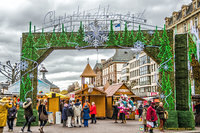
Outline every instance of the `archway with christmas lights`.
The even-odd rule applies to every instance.
[[[193,114],[191,111],[191,80],[189,79],[188,68],[188,63],[190,63],[197,75],[194,79],[199,81],[200,73],[197,66],[200,64],[196,59],[195,42],[192,37],[192,34],[186,34],[176,35],[171,31],[162,30],[157,30],[157,28],[153,31],[141,30],[139,25],[138,31],[128,31],[126,23],[124,31],[114,31],[112,21],[110,23],[110,29],[108,33],[103,31],[96,21],[94,25],[90,27],[90,31],[84,31],[82,23],[80,21],[80,26],[78,32],[64,32],[64,25],[62,25],[62,32],[45,32],[31,32],[31,24],[30,22],[29,33],[22,33],[21,66],[20,102],[24,102],[27,97],[32,97],[34,102],[33,104],[34,108],[36,107],[37,89],[37,78],[38,66],[52,51],[60,49],[73,49],[77,50],[84,49],[126,49],[128,48],[137,51],[143,50],[155,61],[159,64],[159,76],[160,78],[158,82],[160,95],[160,99],[164,102],[164,106],[169,112],[169,118],[166,124],[167,127],[173,129],[181,128],[194,129],[194,121]],[[18,120],[18,125],[20,125],[20,120]],[[196,86],[199,88],[200,84]]]

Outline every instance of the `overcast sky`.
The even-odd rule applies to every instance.
[[[78,9],[79,5],[80,11],[92,9],[100,7],[98,5],[105,6],[110,5],[110,9],[120,12],[125,13],[129,12],[132,14],[142,12],[145,10],[145,14],[144,15],[148,22],[149,23],[154,25],[163,26],[164,22],[164,18],[167,16],[171,16],[172,12],[180,10],[183,4],[189,4],[192,0],[5,0],[1,1],[0,8],[0,60],[4,64],[7,60],[11,60],[12,63],[19,61],[20,55],[20,38],[23,32],[28,32],[29,21],[33,21],[31,22],[38,27],[41,27],[44,17],[47,12],[55,10],[57,15],[71,14]],[[68,85],[75,81],[80,81],[80,75],[87,63],[87,59],[89,56],[91,66],[93,67],[97,59],[97,55],[95,50],[86,50],[76,51],[78,50],[70,51],[65,50],[61,51],[54,51],[43,63],[49,71],[46,76],[47,78],[61,88],[66,89]],[[114,50],[99,50],[99,60],[102,58],[109,58],[114,54]],[[0,74],[0,81],[6,81],[5,77]]]

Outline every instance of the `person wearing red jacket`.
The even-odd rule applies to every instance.
[[[96,116],[95,118],[96,112],[96,106],[94,102],[92,102],[92,105],[90,109],[91,119],[92,119],[91,124],[93,124],[93,120],[94,120],[94,124],[96,124]]]
[[[153,133],[153,129],[155,126],[155,122],[158,120],[155,108],[155,102],[153,102],[152,101],[151,106],[148,107],[147,112],[146,120],[149,122],[153,122],[153,126],[150,127],[150,133]],[[148,126],[148,123],[147,124]]]

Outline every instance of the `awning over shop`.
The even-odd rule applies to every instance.
[[[52,98],[52,94],[55,93],[56,97],[65,98],[71,98],[69,96],[63,95],[59,93],[52,92],[44,94],[49,98]]]

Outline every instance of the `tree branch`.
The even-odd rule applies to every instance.
[[[0,72],[1,73],[9,79],[11,79],[11,77],[10,77],[1,71]]]

